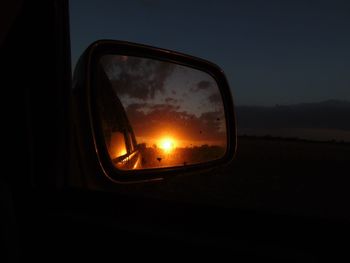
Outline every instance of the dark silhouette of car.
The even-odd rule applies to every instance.
[[[104,71],[100,69],[98,74],[99,78],[99,87],[97,95],[97,101],[99,117],[103,131],[103,135],[109,154],[117,168],[123,170],[138,169],[142,168],[142,157],[140,153],[133,129],[128,119],[127,115],[123,106],[115,91],[114,91],[111,83]]]

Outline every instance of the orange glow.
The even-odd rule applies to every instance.
[[[127,152],[127,151],[124,134],[120,132],[114,132],[113,134],[112,132],[110,144],[108,146],[109,153],[112,159],[117,158],[126,154]]]
[[[158,144],[159,148],[160,148],[164,151],[168,153],[169,153],[174,150],[175,146],[175,140],[173,138],[167,137],[162,139],[161,139]]]
[[[122,150],[117,150],[116,152],[116,156],[119,157],[125,155],[127,153],[126,149],[120,149]]]

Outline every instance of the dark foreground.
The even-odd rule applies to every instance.
[[[52,192],[38,193],[24,202],[22,210],[18,212],[19,235],[23,236],[22,250],[21,254],[24,259],[31,258],[44,261],[83,260],[95,259],[99,262],[116,261],[121,260],[126,256],[130,259],[137,257],[157,259],[165,259],[162,255],[166,253],[166,259],[193,255],[198,259],[212,254],[216,260],[228,259],[243,262],[266,260],[270,262],[329,262],[349,259],[348,253],[350,229],[349,225],[350,217],[348,201],[350,200],[348,164],[350,156],[350,146],[345,144],[319,143],[250,138],[239,138],[239,149],[236,160],[229,167],[190,176],[181,176],[159,183],[131,185],[121,185],[116,193],[94,193],[83,191],[69,191],[54,195]]]
[[[229,207],[238,207],[298,215],[312,215],[324,217],[350,219],[350,209],[347,208],[350,197],[349,187],[350,183],[349,167],[350,163],[350,144],[325,142],[312,142],[297,140],[287,140],[268,138],[241,137],[238,141],[238,148],[235,160],[227,167],[196,175],[179,177],[157,185],[142,185],[127,187],[124,193],[144,194],[148,196],[178,200]]]

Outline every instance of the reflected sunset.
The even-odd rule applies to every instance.
[[[173,138],[169,137],[164,137],[166,138],[163,138],[159,141],[158,146],[160,148],[165,152],[168,153],[172,152],[175,148],[175,142],[176,142]]]
[[[106,91],[104,102],[100,110],[111,116],[104,122],[111,126],[104,128],[107,147],[112,150],[109,155],[119,169],[142,169],[190,165],[218,159],[225,155],[227,142],[224,108],[221,96],[215,80],[208,74],[196,69],[167,62],[135,57],[114,55],[105,57],[100,61],[108,79],[106,84],[109,91]],[[139,156],[140,167],[134,168],[132,156]],[[117,158],[121,151],[127,155],[122,166],[119,159]],[[117,134],[119,129],[119,137],[110,135],[110,133]],[[127,149],[120,149],[122,143]],[[110,100],[110,105],[106,105],[106,100]]]

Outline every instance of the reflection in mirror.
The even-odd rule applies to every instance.
[[[226,125],[223,102],[216,82],[209,74],[196,69],[168,62],[145,58],[115,55],[105,55],[100,60],[97,76],[97,105],[105,142],[110,157],[115,167],[122,170],[160,168],[191,165],[215,160],[224,156],[227,144]]]

